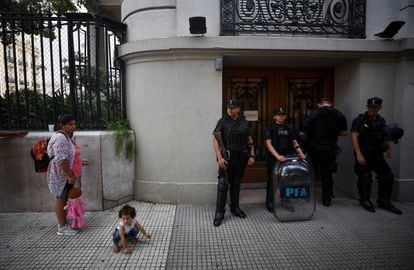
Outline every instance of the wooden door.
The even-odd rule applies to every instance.
[[[274,72],[271,70],[243,69],[234,70],[225,70],[223,81],[223,112],[226,113],[226,104],[229,99],[238,99],[242,102],[241,110],[244,115],[248,111],[254,120],[250,121],[250,126],[253,132],[253,136],[256,147],[256,155],[257,157],[255,165],[246,169],[244,177],[242,180],[243,183],[258,183],[266,181],[266,170],[264,136],[264,132],[268,121],[270,108],[274,105],[270,102],[277,99],[273,96],[276,94]]]
[[[324,69],[320,70],[283,70],[278,72],[279,80],[277,80],[277,88],[282,92],[283,98],[281,105],[287,109],[287,122],[291,124],[294,129],[301,130],[303,126],[303,122],[310,112],[316,109],[318,100],[323,97],[330,97],[333,101],[334,87],[334,83],[333,70],[329,69]]]
[[[327,96],[333,98],[333,74],[332,70],[308,70],[254,69],[241,68],[237,69],[226,69],[223,74],[223,113],[226,113],[226,104],[229,99],[238,99],[242,102],[241,113],[246,115],[250,122],[256,147],[256,153],[257,157],[255,166],[247,167],[241,183],[261,183],[266,182],[266,159],[267,151],[265,146],[264,135],[265,129],[273,120],[273,109],[278,106],[283,106],[287,109],[289,122],[295,129],[300,130],[304,120],[309,113],[316,107],[317,100],[323,96]]]

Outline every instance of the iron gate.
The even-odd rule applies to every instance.
[[[71,112],[76,116],[78,127],[82,129],[103,129],[109,122],[121,119],[126,119],[123,63],[117,56],[117,48],[124,40],[126,25],[104,17],[94,16],[88,13],[43,14],[34,12],[29,14],[0,14],[0,36],[1,40],[0,51],[0,81],[0,129],[12,129],[45,130],[48,124],[55,123],[58,114],[65,112]]]

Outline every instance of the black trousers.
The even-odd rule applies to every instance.
[[[239,207],[240,185],[240,181],[243,176],[247,163],[249,154],[246,150],[242,152],[231,152],[230,156],[232,156],[228,162],[228,166],[226,170],[219,168],[218,182],[217,193],[217,197],[216,212],[224,213],[225,209],[225,205],[227,198],[227,189],[230,185],[230,192],[231,208],[234,209]]]
[[[325,146],[313,145],[310,151],[310,157],[312,164],[314,168],[315,174],[316,179],[320,179],[322,183],[322,199],[328,200],[332,197],[333,193],[333,184],[334,180],[332,174],[337,172],[336,151],[336,146]]]
[[[273,170],[277,160],[276,158],[272,156],[267,158],[267,176],[266,195],[266,206],[273,206],[274,200],[274,191],[273,174]]]
[[[363,165],[359,164],[355,157],[355,161],[354,170],[358,177],[358,189],[361,200],[365,201],[370,200],[372,179],[372,171],[376,173],[378,178],[378,199],[384,201],[389,201],[391,198],[393,185],[394,181],[394,177],[391,169],[385,159],[383,153],[363,153],[366,163]]]

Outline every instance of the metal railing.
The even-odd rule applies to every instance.
[[[124,79],[124,65],[117,55],[117,48],[124,40],[126,25],[107,18],[84,13],[49,14],[35,13],[25,14],[0,14],[0,57],[6,60],[0,62],[0,129],[14,129],[43,130],[47,129],[48,124],[55,123],[58,115],[64,112],[71,112],[76,116],[78,127],[82,129],[102,129],[110,122],[126,118]],[[14,81],[9,80],[14,77]]]
[[[221,35],[261,34],[311,35],[316,36],[348,38],[365,38],[365,18],[366,0],[221,0]]]

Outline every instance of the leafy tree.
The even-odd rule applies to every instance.
[[[84,55],[76,53],[75,58],[76,65],[75,74],[74,97],[76,104],[78,120],[83,128],[95,129],[104,127],[111,121],[122,119],[120,88],[120,80],[108,79],[108,74],[94,66],[87,66],[88,62]],[[66,111],[71,111],[72,101],[71,93],[58,90],[53,95],[36,92],[30,89],[24,89],[17,94],[11,91],[8,95],[0,95],[0,120],[3,127],[25,127],[36,129],[53,122],[59,112]],[[34,11],[55,17],[61,13],[77,11],[77,6],[84,4],[92,7],[97,4],[98,0],[78,0],[76,5],[70,0],[3,0],[4,4],[0,5],[0,14],[33,14]],[[20,31],[30,34],[38,34],[42,33],[44,37],[54,38],[55,29],[44,27],[43,23],[35,20],[20,20],[18,15],[15,20],[11,15],[6,15],[0,19],[1,24],[0,31],[7,30],[0,34],[3,43],[7,44],[11,42]],[[69,67],[65,65],[63,79],[69,84]],[[116,88],[116,93],[106,90]],[[11,29],[15,31],[7,31]]]
[[[28,34],[34,34],[39,35],[41,30],[44,36],[45,37],[54,38],[53,30],[52,32],[44,26],[42,21],[30,20],[25,20],[23,15],[34,14],[45,14],[49,16],[54,16],[70,12],[76,12],[82,6],[86,4],[91,7],[98,4],[99,0],[79,0],[75,3],[71,0],[2,0],[2,4],[0,6],[0,15],[8,20],[1,20],[0,35],[4,44],[10,44],[16,36],[10,34],[11,30],[21,30]],[[17,13],[19,16],[15,16]]]
[[[3,3],[0,7],[0,13],[27,14],[33,12],[51,13],[55,13],[72,12],[77,11],[76,5],[70,0],[25,0],[21,1],[13,0],[2,0]]]
[[[75,71],[75,93],[77,105],[78,119],[86,125],[89,119],[96,119],[100,126],[104,127],[107,126],[108,122],[118,119],[122,119],[120,88],[121,90],[120,79],[108,78],[109,74],[108,74],[95,66],[88,66],[86,57],[81,53],[75,55],[76,66]],[[63,77],[66,82],[69,83],[69,66],[65,65],[64,70]],[[100,105],[97,103],[99,98]],[[97,84],[98,81],[99,87]]]
[[[11,128],[22,128],[37,129],[42,126],[46,129],[47,125],[54,122],[58,114],[62,111],[70,111],[70,106],[69,99],[67,95],[62,96],[61,91],[56,91],[54,97],[49,94],[44,95],[40,92],[32,90],[28,90],[24,91],[19,91],[17,95],[16,92],[10,92],[8,96],[6,94],[0,95],[0,115],[1,125],[5,127],[9,126],[9,120]]]

